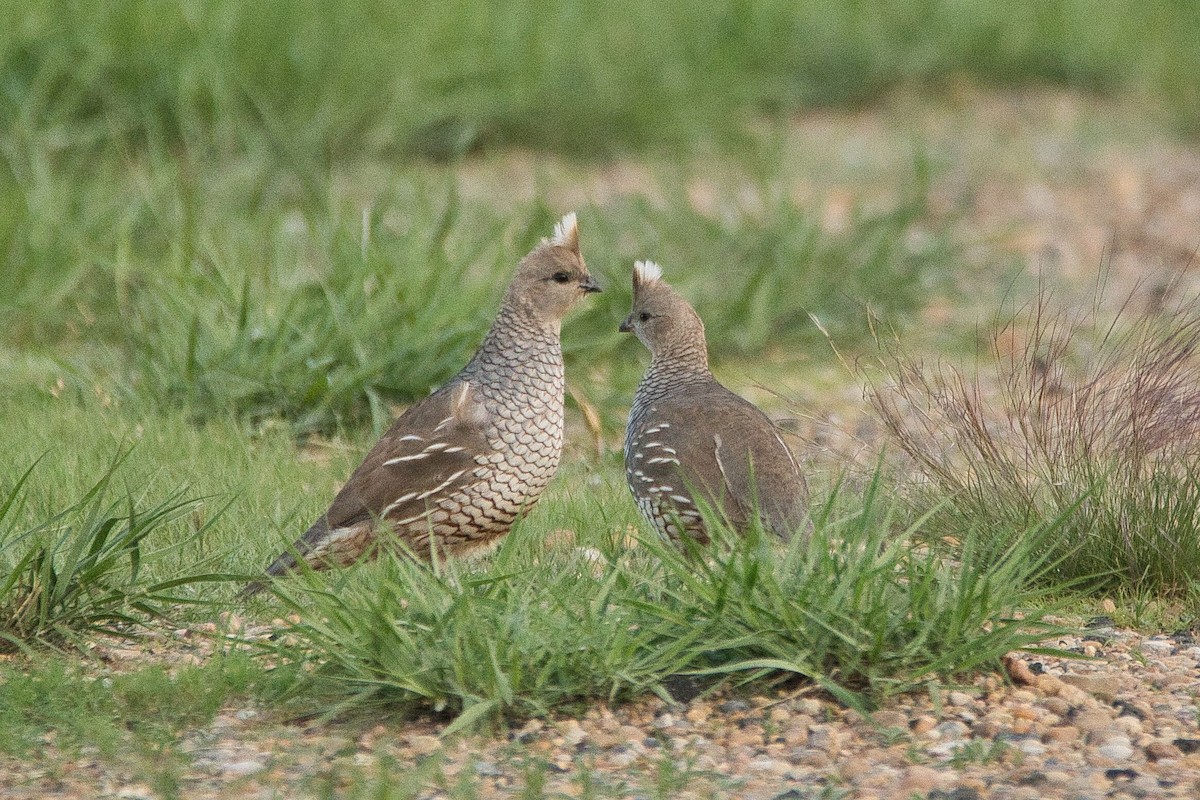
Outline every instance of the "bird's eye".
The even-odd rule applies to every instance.
[[[639,320],[642,322],[647,322],[651,317],[651,313],[643,311],[639,315]]]
[[[552,279],[556,282],[561,284],[569,282],[570,276],[565,271],[559,271],[553,274]]]

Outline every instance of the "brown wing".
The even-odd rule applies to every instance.
[[[405,411],[371,450],[335,498],[329,509],[284,553],[267,568],[267,575],[280,575],[296,567],[298,556],[319,567],[327,558],[342,562],[352,561],[365,550],[380,519],[398,521],[426,514],[427,500],[475,481],[476,455],[490,450],[486,436],[487,411],[468,382],[453,382]],[[245,595],[262,589],[261,583],[246,587]]]
[[[670,425],[654,436],[680,463],[657,462],[644,468],[664,471],[652,474],[656,481],[674,477],[668,484],[683,482],[685,490],[689,486],[710,505],[723,511],[735,527],[744,527],[757,503],[765,523],[781,536],[788,536],[804,523],[807,505],[807,489],[798,464],[768,417],[754,405],[717,384],[709,391],[699,395],[672,399],[669,413],[658,418]]]

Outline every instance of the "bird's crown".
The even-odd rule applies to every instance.
[[[640,288],[649,286],[658,283],[662,277],[662,269],[656,262],[639,260],[634,263],[634,282],[635,288]]]
[[[551,246],[559,246],[578,251],[579,233],[576,212],[568,212],[555,224],[551,238],[542,242]]]

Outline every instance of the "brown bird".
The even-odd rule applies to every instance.
[[[300,558],[316,569],[351,563],[391,542],[402,542],[418,554],[462,555],[494,544],[508,532],[516,517],[532,508],[558,468],[563,440],[564,370],[560,340],[561,321],[585,294],[601,291],[581,257],[575,213],[569,213],[555,227],[553,233],[520,262],[492,326],[472,360],[442,388],[406,410],[376,444],[337,495],[330,507],[293,546],[266,569],[267,576],[278,576],[295,568]],[[253,582],[242,593],[247,596],[265,588],[263,582]]]
[[[692,307],[663,280],[658,264],[638,261],[634,267],[632,311],[620,326],[621,332],[633,332],[651,352],[652,361],[638,387],[627,426],[624,448],[627,483],[642,513],[660,533],[677,542],[685,535],[705,544],[709,539],[698,501],[719,513],[737,530],[746,530],[757,513],[764,527],[785,539],[809,527],[806,481],[796,460],[768,417],[754,405],[720,385],[709,370],[704,325]]]

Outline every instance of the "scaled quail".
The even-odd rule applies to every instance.
[[[786,539],[799,531],[807,532],[807,485],[796,460],[766,415],[752,404],[721,385],[709,370],[703,323],[692,307],[661,278],[661,269],[653,262],[637,262],[634,269],[632,310],[619,329],[635,333],[652,354],[652,361],[637,389],[626,432],[624,454],[627,481],[641,512],[661,534],[678,543],[686,536],[705,544],[710,540],[697,500],[723,516],[738,531],[747,529],[757,508],[763,527]]]
[[[601,291],[580,255],[576,215],[564,215],[550,237],[520,261],[493,325],[472,360],[444,386],[405,411],[371,450],[323,514],[294,545],[267,568],[267,576],[278,576],[295,568],[298,556],[315,568],[350,564],[394,537],[420,555],[459,555],[493,544],[508,532],[516,517],[533,506],[558,467],[563,439],[564,370],[560,340],[561,321],[585,294]],[[247,585],[243,596],[262,590],[263,582]]]

